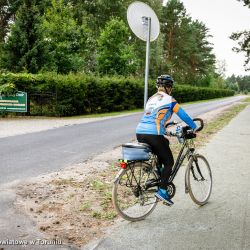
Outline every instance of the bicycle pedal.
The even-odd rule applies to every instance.
[[[163,200],[163,204],[170,207],[171,205],[164,201]]]

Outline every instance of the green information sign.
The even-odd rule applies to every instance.
[[[0,94],[0,111],[5,110],[3,111],[14,112],[27,112],[27,93],[25,92],[17,92],[16,95],[8,96],[1,96]]]

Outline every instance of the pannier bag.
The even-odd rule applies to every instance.
[[[127,143],[122,145],[122,155],[124,160],[149,160],[150,156],[151,150],[149,146],[145,144],[133,143]]]

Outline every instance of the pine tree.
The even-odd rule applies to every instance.
[[[193,21],[189,15],[187,15],[186,10],[182,2],[178,0],[171,0],[163,7],[162,26],[162,30],[164,37],[164,43],[163,47],[164,51],[165,71],[171,73],[178,82],[192,84],[198,84],[203,82],[202,78],[207,78],[208,74],[214,71],[215,67],[215,57],[212,51],[212,47],[208,40],[209,37],[208,30],[204,24],[198,21]]]
[[[43,66],[46,60],[46,49],[43,38],[43,31],[41,27],[42,19],[38,6],[39,0],[36,1],[32,0],[23,0],[23,3],[20,7],[16,15],[16,19],[10,30],[10,35],[7,39],[6,43],[4,46],[4,51],[5,55],[3,60],[3,64],[6,69],[16,72],[25,71],[33,73],[37,73]]]
[[[245,31],[247,30],[240,32],[234,32],[230,37],[232,40],[237,41],[238,41],[238,47],[234,47],[233,50],[234,51],[238,53],[241,52],[245,53],[245,61],[244,65],[246,70],[250,70],[250,31]],[[250,0],[237,0],[243,2],[244,2],[245,6],[247,6],[249,9],[250,7]]]

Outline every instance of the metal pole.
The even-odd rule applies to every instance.
[[[144,95],[144,108],[145,110],[147,99],[148,101],[148,85],[149,71],[149,67],[150,51],[150,46],[151,30],[151,18],[149,17],[147,17],[147,36],[146,53],[146,57],[145,74],[145,78]]]

